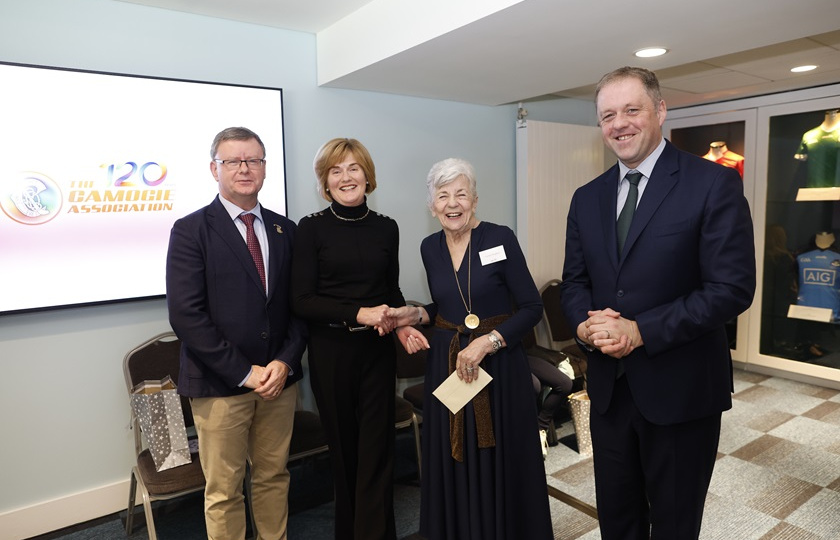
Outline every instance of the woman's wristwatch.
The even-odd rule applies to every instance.
[[[502,342],[494,333],[490,332],[487,335],[491,343],[492,348],[492,352],[488,354],[492,355],[499,351],[502,346]]]

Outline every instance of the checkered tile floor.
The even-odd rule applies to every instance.
[[[719,456],[707,498],[701,540],[840,540],[840,391],[739,370],[735,374],[735,391],[732,410],[723,413]],[[549,449],[546,467],[549,484],[591,505],[595,505],[592,462],[562,444]],[[600,540],[597,520],[558,501],[552,499],[551,508],[556,540]],[[574,432],[570,421],[557,430],[561,438]]]

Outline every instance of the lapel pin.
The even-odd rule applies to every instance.
[[[283,231],[281,226],[277,224],[274,224],[275,230],[276,228],[277,233],[282,234],[283,234]]]

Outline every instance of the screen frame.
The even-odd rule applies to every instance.
[[[236,89],[250,89],[277,92],[279,101],[279,129],[280,143],[279,154],[281,158],[279,163],[271,159],[270,166],[280,171],[280,192],[273,186],[274,193],[282,193],[283,203],[281,209],[269,204],[270,209],[288,216],[288,186],[286,161],[285,104],[283,88],[277,87],[194,79],[190,79],[76,68],[4,61],[0,59],[0,67],[7,66],[19,68],[74,73],[84,75],[104,76],[131,79],[224,87]],[[0,305],[0,317],[23,314],[64,310],[77,308],[165,299],[165,291],[158,294],[118,297],[85,301],[78,301],[4,310]],[[278,154],[275,143],[267,149],[269,157]],[[208,149],[215,133],[206,133],[206,145]],[[172,222],[183,217],[193,211],[175,215]],[[208,169],[207,175],[208,179],[212,178]],[[7,218],[5,214],[0,214],[0,218]],[[161,268],[165,266],[165,261],[161,261]],[[212,201],[208,200],[205,205]]]

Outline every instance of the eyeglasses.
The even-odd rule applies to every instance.
[[[245,160],[233,159],[228,160],[214,159],[213,161],[222,165],[229,170],[235,170],[239,169],[242,163],[246,164],[247,168],[252,169],[258,169],[264,167],[266,160],[264,159],[249,159]]]

